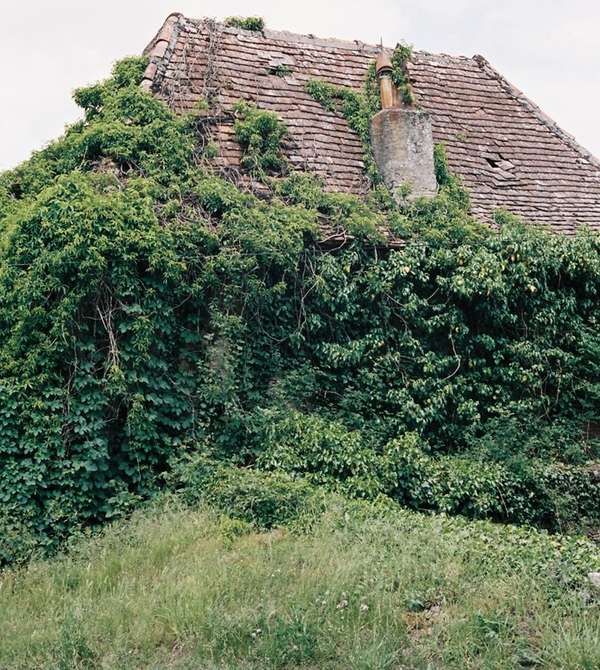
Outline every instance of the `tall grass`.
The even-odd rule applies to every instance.
[[[259,533],[249,525],[206,510],[191,511],[172,504],[158,512],[138,513],[131,521],[113,526],[99,538],[78,542],[66,556],[0,574],[0,669],[16,669],[226,669],[327,668],[376,670],[408,668],[515,668],[522,667],[596,669],[600,667],[600,603],[584,587],[566,579],[567,569],[556,557],[557,538],[477,522],[469,524],[410,513],[377,513],[368,507],[336,505],[315,523],[311,532],[294,534],[281,529]]]

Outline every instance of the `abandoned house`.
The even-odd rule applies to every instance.
[[[150,58],[143,85],[177,111],[191,110],[202,99],[209,99],[216,111],[212,134],[219,147],[218,163],[225,168],[237,168],[241,150],[234,137],[231,109],[241,98],[278,114],[289,130],[285,153],[294,169],[311,171],[321,176],[329,190],[363,194],[367,188],[361,140],[342,116],[321,106],[307,91],[308,81],[317,80],[362,91],[370,66],[375,63],[383,110],[372,119],[371,135],[374,157],[387,184],[394,188],[406,180],[418,195],[430,195],[436,191],[432,152],[435,143],[445,144],[450,170],[459,176],[471,195],[472,215],[487,222],[499,208],[567,235],[584,225],[600,231],[600,162],[559,127],[479,55],[472,58],[414,52],[405,67],[414,97],[414,105],[401,102],[389,78],[392,50],[357,42],[338,41],[269,30],[252,31],[206,19],[194,20],[175,13],[169,16],[144,53]]]

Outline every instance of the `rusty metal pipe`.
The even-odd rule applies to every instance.
[[[390,58],[382,49],[377,57],[376,66],[376,74],[379,82],[381,103],[382,109],[385,109],[397,107],[399,98],[398,93],[392,79],[392,64]]]

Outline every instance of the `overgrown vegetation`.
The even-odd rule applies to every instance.
[[[392,55],[392,80],[404,103],[412,106],[415,102],[414,94],[408,77],[406,64],[410,60],[412,53],[412,47],[405,44],[398,44],[395,49]]]
[[[216,174],[198,148],[201,125],[194,117],[178,117],[139,88],[144,60],[131,59],[118,64],[111,80],[75,93],[86,116],[60,139],[0,180],[0,562],[12,562],[35,550],[53,552],[74,532],[123,515],[169,486],[174,461],[186,453],[250,468],[278,469],[354,497],[375,498],[384,494],[412,507],[576,531],[598,523],[598,484],[586,476],[588,464],[598,458],[598,443],[581,434],[584,421],[598,419],[600,384],[599,304],[600,240],[585,232],[571,239],[551,235],[499,214],[497,232],[475,223],[468,214],[468,197],[448,171],[442,148],[435,153],[440,196],[398,206],[382,186],[374,187],[366,200],[328,192],[310,174],[290,173],[281,148],[286,129],[273,114],[241,104],[235,130],[244,154],[243,169],[264,182],[272,195],[262,200]],[[312,84],[324,104],[341,105],[365,138],[372,109],[370,97]],[[324,229],[346,237],[346,244],[333,250],[317,243]],[[392,251],[383,245],[386,230],[404,238],[404,247]]]
[[[372,118],[381,108],[379,88],[374,62],[368,69],[363,90],[359,91],[345,86],[337,86],[321,80],[309,80],[306,86],[308,93],[327,110],[341,114],[346,120],[349,126],[359,137],[363,146],[363,160],[366,174],[373,186],[380,186],[382,182],[372,151],[370,136],[370,123]],[[406,65],[412,54],[412,48],[403,44],[398,44],[392,56],[392,80],[401,98],[405,104],[411,105],[415,103],[414,94],[407,73]]]
[[[235,107],[236,120],[234,126],[235,136],[243,151],[241,166],[254,176],[263,180],[267,175],[284,173],[287,168],[287,160],[283,154],[282,143],[287,134],[287,129],[275,113],[259,109],[254,105],[241,101]]]
[[[232,16],[227,18],[226,18],[224,22],[227,27],[234,27],[255,32],[262,32],[265,27],[265,23],[263,17],[246,17]]]
[[[268,73],[275,76],[282,77],[286,77],[292,75],[292,70],[290,66],[284,63],[280,63],[269,68]]]
[[[309,80],[306,86],[308,93],[327,110],[341,114],[346,120],[349,126],[359,137],[362,143],[364,152],[363,160],[366,173],[372,184],[377,185],[382,183],[372,151],[370,140],[370,121],[372,117],[380,108],[380,98],[375,86],[375,73],[373,65],[368,74],[364,92],[359,92],[347,87],[338,86],[319,80]]]
[[[598,643],[600,596],[584,575],[598,564],[599,553],[585,541],[548,536],[535,531],[414,513],[386,504],[352,503],[281,475],[267,476],[221,465],[211,471],[197,459],[176,469],[181,495],[192,500],[213,500],[213,507],[186,508],[174,497],[163,498],[154,508],[107,529],[98,539],[79,539],[65,556],[3,573],[0,594],[0,666],[9,670],[56,668],[244,668],[269,669],[302,668],[390,670],[397,667],[451,669],[533,667],[562,670],[598,667],[600,660]],[[283,519],[292,529],[271,527]]]

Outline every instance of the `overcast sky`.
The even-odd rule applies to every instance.
[[[4,66],[0,96],[0,169],[12,167],[62,132],[65,124],[80,116],[70,96],[73,89],[108,76],[112,63],[126,55],[140,53],[170,12],[177,11],[194,18],[261,15],[269,28],[378,43],[381,36],[388,47],[404,40],[422,50],[469,56],[481,53],[507,78],[598,157],[600,153],[600,1],[592,0],[294,0],[103,0],[3,0],[0,57]]]

